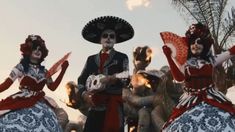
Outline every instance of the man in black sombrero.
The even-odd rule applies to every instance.
[[[84,28],[82,32],[83,37],[90,42],[103,45],[101,51],[97,54],[89,56],[87,60],[84,68],[81,74],[78,78],[78,84],[79,92],[83,100],[90,105],[89,112],[88,112],[84,130],[86,132],[120,132],[124,131],[124,121],[122,99],[122,89],[125,84],[124,78],[128,78],[129,74],[129,65],[128,56],[125,54],[117,51],[113,48],[114,44],[120,43],[128,40],[132,38],[134,34],[134,30],[130,24],[124,20],[120,18],[112,16],[102,16],[104,17],[99,17],[89,22]],[[92,88],[95,87],[95,89]]]

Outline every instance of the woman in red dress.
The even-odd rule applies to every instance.
[[[13,68],[10,74],[2,84],[0,84],[0,92],[2,92],[10,87],[17,78],[20,84],[19,91],[12,95],[1,101],[0,102],[0,132],[11,131],[33,131],[58,132],[62,131],[55,114],[53,111],[53,105],[45,98],[45,94],[42,88],[46,85],[50,90],[54,91],[59,85],[68,66],[68,61],[65,61],[62,65],[62,70],[54,82],[52,78],[47,76],[47,71],[44,66],[41,65],[41,63],[45,58],[49,54],[44,41],[40,36],[36,35],[29,35],[25,42],[26,43],[21,44],[20,48],[23,57],[20,62]]]
[[[212,76],[213,72],[213,68],[230,58],[235,54],[235,45],[227,51],[217,56],[213,56],[210,50],[211,46],[214,42],[207,27],[201,23],[197,23],[192,25],[186,33],[186,37],[184,38],[187,44],[188,48],[188,53],[186,62],[182,66],[181,68],[178,68],[176,63],[172,58],[172,50],[167,45],[167,44],[163,46],[163,51],[168,61],[173,76],[175,80],[179,82],[183,82],[184,86],[184,92],[180,99],[179,103],[174,109],[172,114],[169,119],[165,124],[163,128],[163,131],[171,132],[175,131],[180,132],[187,132],[192,131],[196,132],[207,131],[235,131],[235,109],[230,101],[217,89],[213,82]]]

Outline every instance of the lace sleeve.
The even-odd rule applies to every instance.
[[[17,64],[12,70],[9,76],[10,79],[14,82],[17,78],[21,78],[23,74],[23,69],[24,69],[22,65],[23,64]]]
[[[220,64],[221,64],[225,61],[231,58],[233,56],[229,54],[231,53],[229,51],[225,51],[227,52],[224,52],[215,56],[212,61],[213,66],[215,67]]]
[[[49,77],[47,77],[46,80],[46,84],[48,85],[54,82],[53,81],[53,80],[51,76]],[[48,70],[45,69],[45,74],[47,74]]]

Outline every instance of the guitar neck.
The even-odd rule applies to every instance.
[[[114,76],[117,78],[121,79],[125,79],[129,78],[129,71],[123,71],[123,72],[115,74]]]

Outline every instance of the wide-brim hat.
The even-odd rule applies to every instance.
[[[82,31],[82,36],[87,40],[94,43],[99,44],[100,44],[100,40],[102,32],[107,29],[110,29],[115,31],[116,35],[116,43],[120,43],[126,41],[130,39],[134,36],[134,30],[130,24],[128,22],[121,18],[113,16],[101,16],[103,17],[99,17],[92,20],[86,24]]]

